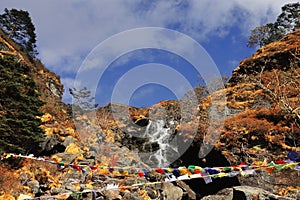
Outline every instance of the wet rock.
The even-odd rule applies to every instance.
[[[134,123],[142,127],[147,126],[149,123],[149,119],[143,116],[140,117],[134,121]]]
[[[39,193],[39,190],[40,186],[38,181],[36,180],[31,180],[33,181],[29,181],[27,184],[29,188],[30,188],[32,193],[35,194]]]
[[[183,195],[183,192],[181,188],[173,185],[172,183],[164,183],[162,188],[163,192],[162,191],[163,200],[181,200]]]
[[[152,143],[148,142],[150,143],[146,143],[142,145],[141,145],[140,149],[139,147],[140,152],[154,152],[160,149],[158,148],[160,147],[158,143],[156,142],[150,142]]]

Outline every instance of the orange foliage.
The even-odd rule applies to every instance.
[[[0,195],[7,194],[5,195],[10,194],[16,197],[23,191],[23,187],[19,180],[18,179],[18,175],[16,170],[10,169],[7,166],[3,164],[1,165],[0,166],[1,175],[0,178]]]
[[[286,122],[283,117],[280,113],[278,109],[261,109],[259,110],[248,110],[236,115],[226,119],[225,126],[224,134],[222,135],[222,139],[227,141],[227,145],[231,145],[236,146],[237,144],[251,146],[259,145],[270,148],[271,144],[284,147],[285,141],[285,135],[291,131],[291,127],[287,126]]]

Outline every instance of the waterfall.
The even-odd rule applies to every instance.
[[[145,132],[144,137],[149,138],[149,144],[153,144],[157,143],[159,148],[158,150],[150,152],[144,153],[142,153],[142,160],[149,165],[155,167],[167,167],[179,157],[178,149],[177,144],[177,140],[174,134],[170,128],[166,126],[164,120],[157,120],[155,121],[149,121],[149,123],[146,128]]]

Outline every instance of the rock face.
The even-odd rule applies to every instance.
[[[238,159],[244,157],[245,161],[252,161],[241,155],[246,155],[250,158],[254,156],[260,159],[266,158],[271,159],[283,159],[288,150],[295,150],[299,151],[298,145],[299,137],[299,115],[297,109],[300,105],[299,96],[299,57],[300,53],[298,49],[300,44],[300,29],[283,37],[280,41],[273,43],[259,49],[253,56],[242,61],[239,67],[233,71],[233,74],[228,83],[226,91],[227,95],[227,106],[230,113],[226,120],[224,132],[220,140],[222,142],[218,145],[218,149],[226,151],[222,146],[233,150],[234,155],[239,154]],[[234,156],[230,156],[230,161],[235,162]],[[235,145],[230,146],[229,137]],[[255,149],[252,147],[260,147]]]
[[[226,86],[226,94],[227,98],[226,109],[226,118],[219,142],[215,146],[215,150],[221,153],[231,165],[235,163],[243,162],[250,163],[265,160],[269,161],[276,160],[283,160],[287,159],[286,155],[291,150],[300,151],[299,146],[300,137],[298,108],[300,105],[300,84],[299,73],[300,53],[299,49],[300,43],[300,30],[287,35],[279,41],[268,45],[259,49],[253,56],[246,59],[241,62],[238,68],[234,70],[232,76]],[[299,176],[296,171],[290,171],[289,175],[284,171],[273,174],[258,174],[258,176],[251,178],[239,178],[240,185],[248,185],[266,190],[274,194],[283,194],[289,188],[294,188],[299,189]],[[260,199],[281,199],[278,197],[265,196]],[[287,179],[294,180],[289,183],[286,182]],[[249,197],[243,198],[240,199],[252,199]],[[280,184],[281,180],[285,183]]]
[[[158,173],[151,174],[147,179],[138,176],[140,172],[135,172],[135,176],[129,177],[123,172],[101,169],[96,172],[85,172],[78,166],[133,166],[146,169],[152,164],[169,164],[173,167],[196,165],[203,167],[228,166],[244,163],[264,162],[287,159],[287,153],[292,150],[300,153],[300,115],[298,111],[300,104],[300,50],[300,29],[286,36],[281,40],[261,48],[251,57],[242,61],[231,77],[224,90],[218,91],[202,99],[197,108],[189,113],[181,113],[180,101],[163,101],[149,108],[137,108],[116,104],[110,104],[97,110],[96,114],[89,111],[73,116],[70,107],[60,101],[63,89],[58,76],[48,70],[38,61],[31,58],[0,31],[0,56],[10,54],[31,67],[31,73],[39,87],[42,99],[47,103],[41,108],[45,115],[41,119],[44,123],[41,128],[45,130],[46,139],[43,144],[43,154],[50,157],[57,166],[30,159],[26,160],[15,169],[3,167],[3,176],[10,185],[17,185],[13,190],[0,178],[1,189],[0,198],[13,199],[23,195],[34,197],[65,199],[150,199],[249,199],[299,199],[300,179],[297,170],[285,170],[275,173],[257,172],[257,176],[213,179],[212,183],[207,183],[202,179],[198,179],[138,187],[129,186],[164,180],[165,176]],[[217,124],[221,122],[225,124],[214,130],[220,137],[206,157],[199,159],[198,154],[204,138],[209,140],[212,135],[206,135],[210,123]],[[210,122],[209,114],[212,107],[212,98],[218,98],[222,93],[226,94],[227,100],[215,106],[216,110],[225,113],[225,120]],[[75,196],[76,192],[80,192],[103,188],[109,185],[120,185],[123,189],[81,193],[81,196]],[[61,162],[76,164],[71,169],[58,163]],[[187,101],[183,106],[190,106]]]

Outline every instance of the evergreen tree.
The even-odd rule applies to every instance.
[[[29,53],[32,57],[35,57],[38,53],[36,49],[36,40],[35,27],[28,12],[26,11],[14,9],[9,10],[5,7],[4,14],[0,15],[0,26],[9,36],[12,39],[23,46]]]
[[[277,23],[279,28],[281,28],[285,29],[287,33],[289,33],[296,30],[300,28],[300,4],[299,2],[297,3],[293,3],[287,4],[282,7],[282,12],[278,17],[276,23]]]
[[[0,59],[0,102],[0,150],[9,152],[22,153],[35,153],[39,152],[39,144],[44,140],[44,133],[40,126],[42,123],[37,117],[42,116],[42,112],[38,109],[44,104],[39,98],[40,95],[37,93],[35,83],[29,74],[29,67],[15,61],[14,57],[10,56],[6,56]]]

